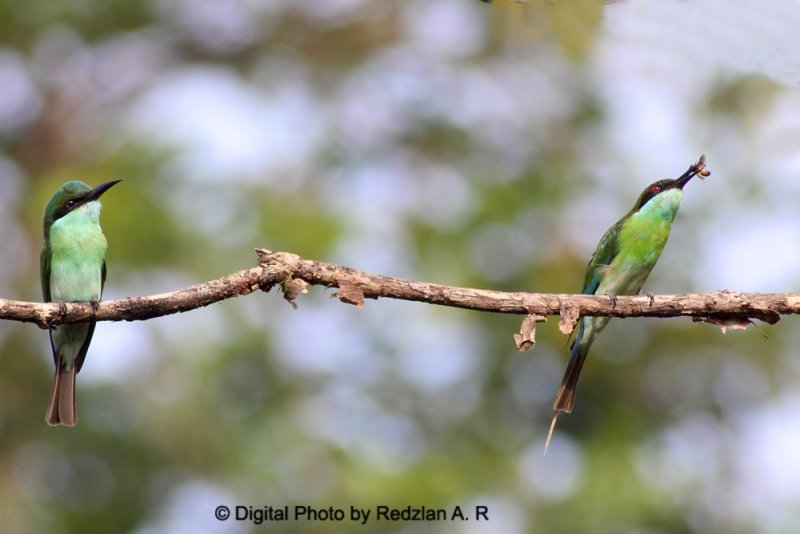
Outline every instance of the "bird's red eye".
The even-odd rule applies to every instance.
[[[68,208],[72,208],[76,205],[77,201],[73,199],[71,199],[66,201],[65,206]]]
[[[654,193],[658,193],[661,189],[662,188],[658,185],[653,185],[650,190]]]

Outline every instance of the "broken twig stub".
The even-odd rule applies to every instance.
[[[546,321],[546,317],[541,315],[529,314],[523,319],[519,333],[515,333],[513,337],[517,348],[520,351],[526,351],[531,349],[535,346],[536,340],[536,323]]]

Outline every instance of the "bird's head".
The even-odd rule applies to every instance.
[[[676,179],[667,179],[659,180],[653,183],[646,188],[639,197],[634,207],[634,212],[637,212],[656,196],[670,190],[681,190],[694,176],[698,175],[702,178],[709,176],[710,172],[705,167],[705,156],[702,154],[698,161],[690,167],[683,175]]]
[[[49,229],[53,223],[73,211],[90,202],[98,200],[100,196],[113,186],[122,180],[112,180],[93,188],[81,181],[71,181],[67,182],[57,191],[52,195],[45,207],[44,216],[44,232],[46,237]]]

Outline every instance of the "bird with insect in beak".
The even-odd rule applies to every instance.
[[[107,242],[99,223],[101,205],[98,198],[121,180],[113,180],[93,188],[80,181],[68,181],[51,197],[45,207],[43,224],[44,242],[40,260],[42,290],[45,302],[88,302],[97,303],[101,298],[106,276],[106,262]],[[95,327],[95,321],[53,326],[49,331],[51,346],[55,367],[55,380],[51,398],[46,414],[46,420],[49,425],[75,426],[77,422],[77,415],[75,399],[75,378],[85,360]]]
[[[630,211],[603,235],[587,267],[582,294],[609,295],[633,295],[638,294],[657,261],[668,239],[673,221],[683,197],[683,187],[696,175],[706,177],[711,174],[705,167],[705,156],[703,155],[678,179],[667,179],[654,182],[643,191]],[[610,317],[582,317],[578,323],[576,336],[571,347],[571,356],[553,406],[554,411],[545,446],[546,453],[558,417],[561,412],[569,413],[573,410],[575,390],[582,367],[594,340],[609,322]]]

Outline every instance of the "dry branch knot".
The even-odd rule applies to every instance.
[[[559,314],[561,318],[559,324],[559,330],[565,335],[570,335],[573,331],[580,317],[580,311],[574,304],[561,299],[560,302],[560,309]]]
[[[523,319],[519,333],[515,333],[513,337],[517,348],[520,352],[532,349],[535,345],[536,341],[536,323],[546,321],[546,317],[541,315],[529,314]]]
[[[339,290],[331,296],[338,298],[341,302],[354,305],[360,308],[364,308],[364,301],[365,297],[364,292],[361,286],[355,283],[348,281],[339,282]]]
[[[299,265],[302,261],[299,255],[285,252],[274,252],[270,250],[261,248],[257,248],[258,261],[259,265],[265,268],[268,273],[281,274],[287,277],[291,277],[297,270]]]
[[[281,287],[284,299],[291,304],[294,309],[298,308],[295,300],[300,295],[308,292],[306,281],[293,276],[302,260],[299,255],[285,252],[274,252],[270,250],[262,248],[257,248],[258,261],[259,265],[265,269],[265,276],[270,282],[260,284],[260,288],[267,293],[276,282],[270,281],[276,276],[280,279]]]
[[[284,299],[291,304],[294,309],[298,309],[298,306],[295,300],[300,294],[308,293],[308,288],[307,290],[308,283],[301,279],[296,279],[289,277],[281,281],[281,287]]]
[[[756,325],[748,318],[716,316],[712,316],[710,317],[692,317],[692,322],[705,322],[711,324],[717,325],[720,329],[723,335],[727,333],[730,330],[744,330],[751,324]]]

